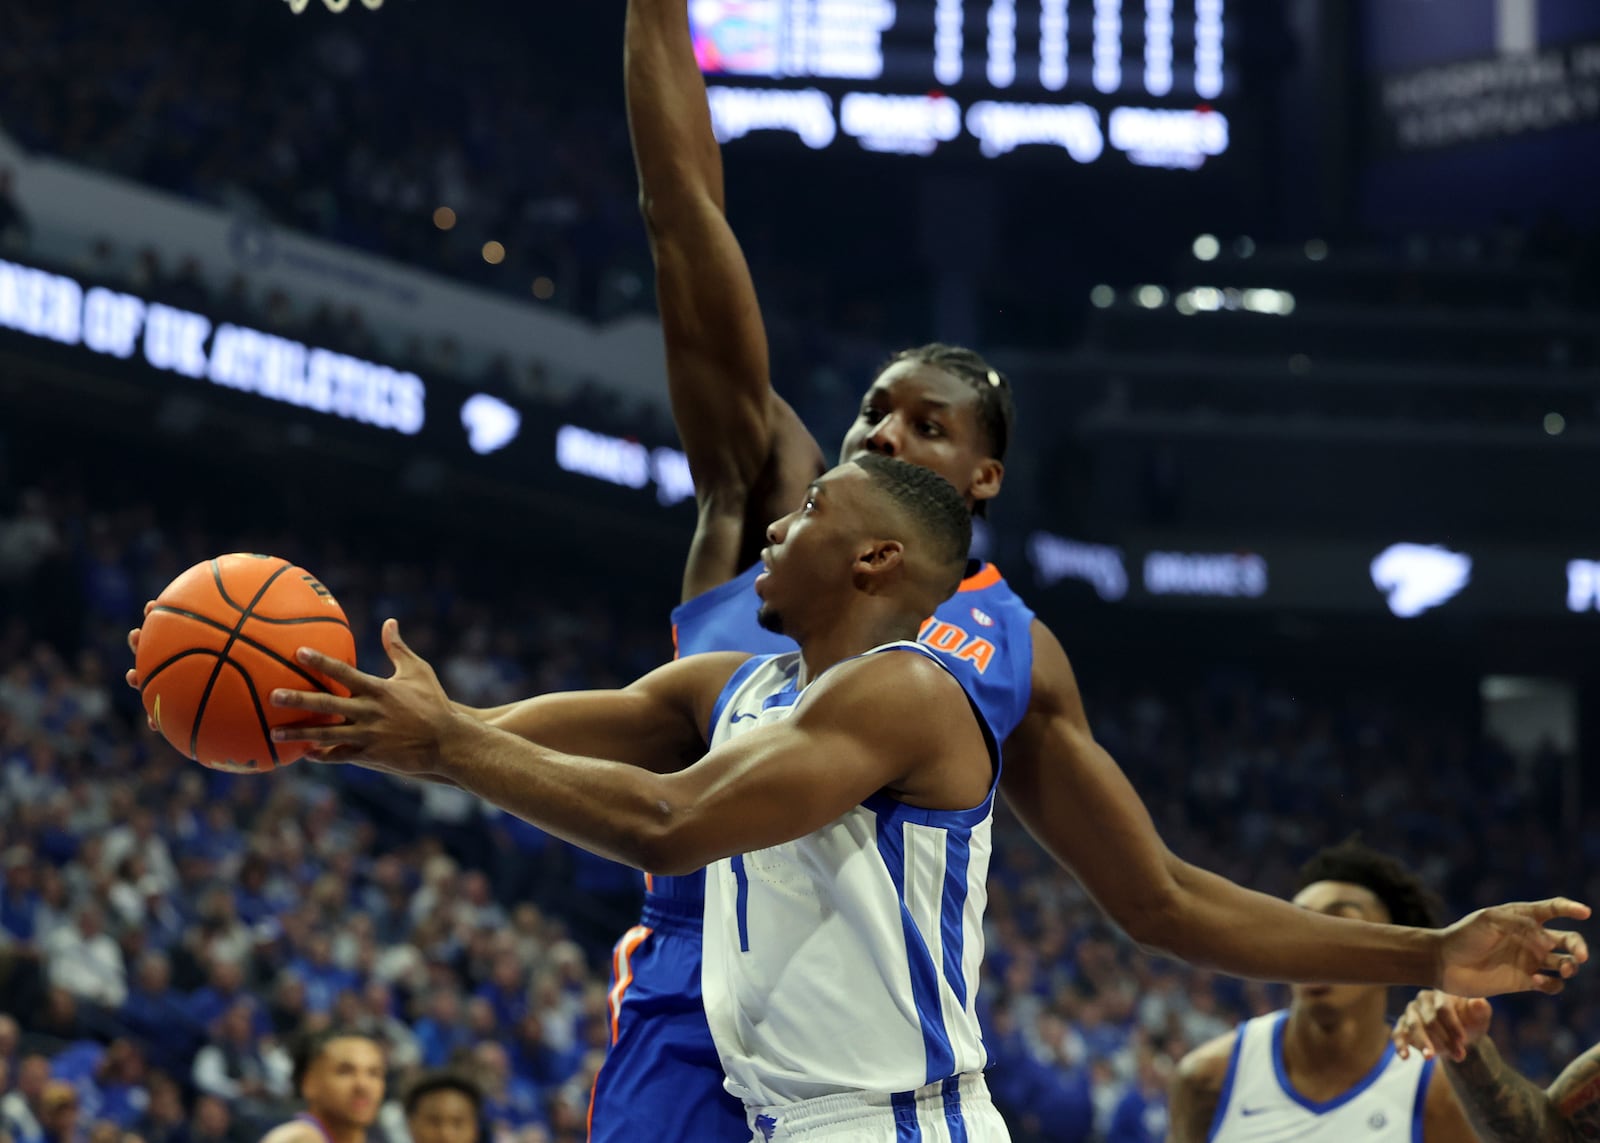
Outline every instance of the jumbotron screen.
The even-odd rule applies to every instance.
[[[891,154],[963,153],[997,160],[1022,152],[1051,152],[1081,164],[1112,162],[1195,170],[1229,149],[1228,105],[1233,81],[1225,0],[691,0],[690,11],[696,52],[708,86],[716,133],[724,143],[781,133],[814,150],[845,147]]]

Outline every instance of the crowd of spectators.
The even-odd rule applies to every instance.
[[[285,1046],[296,1032],[334,1023],[367,1029],[388,1043],[395,1084],[416,1068],[458,1060],[485,1082],[496,1143],[581,1140],[588,1088],[606,1046],[608,942],[632,921],[638,881],[450,788],[407,786],[367,772],[304,763],[266,777],[224,775],[194,766],[150,732],[120,674],[129,659],[122,640],[143,602],[188,564],[235,546],[236,535],[170,519],[149,503],[113,509],[69,481],[0,493],[0,1011],[0,1131],[14,1143],[241,1143],[293,1108]],[[1352,830],[1419,867],[1458,913],[1498,900],[1559,892],[1600,897],[1600,827],[1578,855],[1553,838],[1553,758],[1526,770],[1458,722],[1339,692],[1298,696],[1245,673],[1219,672],[1181,688],[1087,679],[1096,733],[1129,773],[1176,852],[1249,885],[1288,895],[1297,861]],[[1163,1137],[1165,1079],[1184,1050],[1285,1001],[1282,989],[1221,978],[1140,954],[1004,815],[997,825],[981,1008],[994,1065],[988,1079],[1019,1141],[1143,1143]],[[337,542],[282,535],[278,549],[317,569],[351,615],[364,665],[378,667],[377,618],[396,614],[457,699],[486,705],[546,690],[615,684],[652,666],[669,652],[659,628],[598,587],[588,599],[512,586],[451,561],[385,563]],[[1562,999],[1502,1003],[1496,1031],[1514,1065],[1541,1081],[1600,1035],[1594,989],[1580,981]],[[386,1139],[403,1142],[403,1125],[392,1106],[381,1120]]]

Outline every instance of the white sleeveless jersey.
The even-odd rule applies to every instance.
[[[1391,1043],[1370,1073],[1337,1098],[1318,1104],[1293,1089],[1284,1063],[1283,1040],[1288,1013],[1283,1011],[1258,1017],[1241,1024],[1207,1143],[1423,1143],[1423,1112],[1434,1063],[1415,1052],[1408,1061],[1398,1058]]]
[[[751,1108],[775,1109],[838,1093],[873,1092],[908,1099],[917,1089],[966,1073],[980,1073],[988,1062],[976,1015],[994,784],[982,804],[967,811],[926,811],[877,794],[826,826],[793,842],[715,862],[707,871],[702,980],[706,1012],[730,1092]],[[795,686],[799,655],[793,653],[754,658],[734,672],[712,718],[712,746],[787,717],[800,696]],[[938,655],[912,642],[886,644],[870,653],[922,653],[939,663]]]

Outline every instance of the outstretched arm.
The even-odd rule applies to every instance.
[[[1376,924],[1318,914],[1243,887],[1179,859],[1163,843],[1146,808],[1120,769],[1090,733],[1072,669],[1059,643],[1042,623],[1034,623],[1033,695],[1027,715],[1006,743],[1003,789],[1012,808],[1042,846],[1076,875],[1100,906],[1140,944],[1194,964],[1249,978],[1320,983],[1410,983],[1427,987],[1449,980],[1456,991],[1485,995],[1530,988],[1554,992],[1588,954],[1578,935],[1542,929],[1543,922],[1558,916],[1586,918],[1588,908],[1563,900],[1482,911],[1442,932]]]
[[[394,620],[384,623],[384,641],[397,670],[391,679],[378,679],[318,653],[302,650],[300,660],[348,687],[351,697],[293,691],[291,706],[346,719],[338,725],[290,728],[276,733],[280,739],[312,742],[338,761],[374,759],[394,773],[436,773],[553,834],[611,859],[661,874],[681,874],[730,855],[769,847],[821,828],[879,790],[892,789],[910,798],[945,798],[962,807],[980,799],[988,778],[973,765],[958,773],[954,764],[988,757],[982,736],[956,681],[926,657],[906,654],[872,656],[843,663],[809,689],[786,720],[733,738],[681,772],[662,774],[612,760],[557,751],[494,727],[453,708],[430,667],[401,643]],[[678,686],[706,659],[727,660],[728,655],[684,659],[656,672]],[[707,710],[725,684],[712,672],[690,685],[697,690],[696,711]]]
[[[1508,1066],[1488,1034],[1493,1012],[1487,1002],[1430,990],[1416,996],[1394,1026],[1393,1039],[1402,1058],[1415,1049],[1438,1058],[1451,1090],[1482,1143],[1574,1143],[1600,1139],[1600,1044],[1573,1060],[1546,1092]]]
[[[651,242],[673,412],[695,482],[700,519],[685,571],[682,597],[688,599],[732,577],[754,560],[767,524],[794,508],[823,465],[820,449],[788,405],[776,396],[771,384],[766,335],[749,266],[725,216],[722,162],[690,33],[686,0],[628,0],[625,39],[625,76],[629,123],[640,187],[640,204]]]

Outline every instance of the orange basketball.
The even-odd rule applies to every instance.
[[[214,769],[261,774],[299,759],[306,751],[301,745],[271,741],[270,729],[284,725],[334,722],[338,719],[268,705],[273,689],[322,690],[346,695],[344,688],[305,669],[294,656],[305,645],[351,665],[355,662],[354,640],[344,610],[314,576],[278,557],[234,553],[196,565],[179,576],[161,593],[141,629],[135,667],[145,710],[171,744],[188,757]]]

